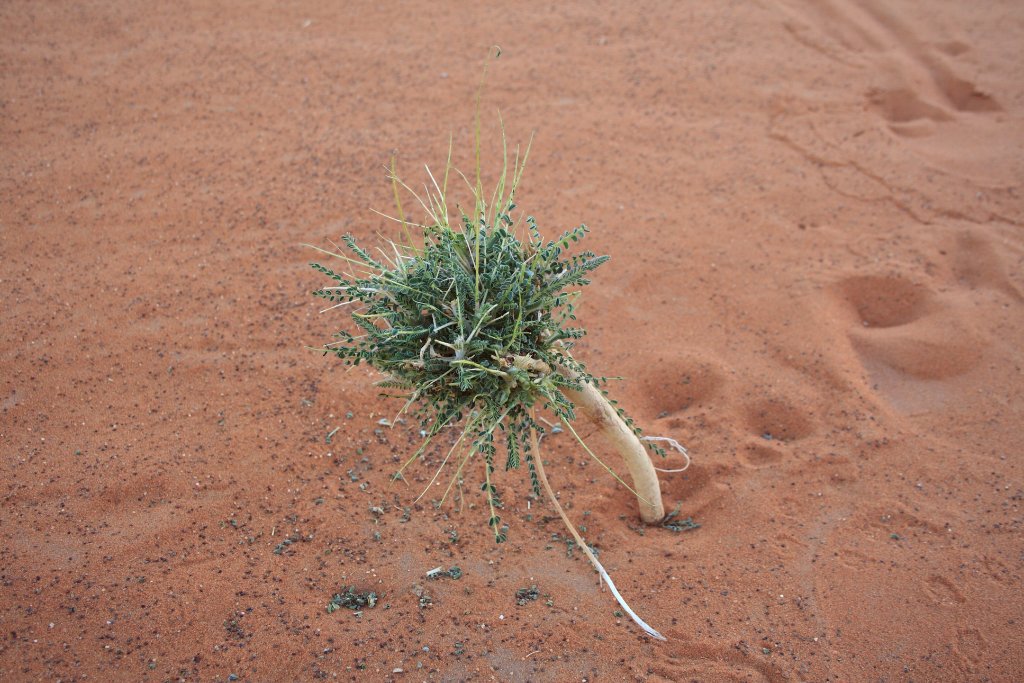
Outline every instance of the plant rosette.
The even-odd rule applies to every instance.
[[[425,440],[396,472],[395,479],[424,453],[444,428],[462,428],[424,492],[432,486],[450,461],[455,469],[441,503],[472,467],[482,466],[480,485],[489,509],[487,521],[498,544],[506,540],[507,529],[498,513],[502,503],[495,482],[500,448],[506,471],[527,464],[534,494],[548,497],[577,542],[625,610],[651,637],[664,638],[631,610],[561,507],[545,475],[538,444],[547,430],[539,421],[538,410],[544,410],[565,426],[583,450],[636,496],[643,521],[657,525],[665,516],[656,471],[646,450],[665,456],[653,437],[644,437],[635,422],[607,396],[607,378],[593,375],[571,354],[574,345],[586,332],[574,322],[577,297],[593,271],[610,258],[586,250],[568,253],[589,232],[585,224],[565,232],[557,239],[545,241],[533,217],[515,219],[514,197],[530,151],[516,152],[511,168],[503,135],[504,164],[493,192],[485,194],[480,177],[478,120],[476,177],[473,183],[451,165],[451,147],[440,183],[427,168],[431,184],[424,197],[416,194],[390,169],[402,237],[371,254],[348,235],[342,238],[346,248],[316,249],[341,265],[310,264],[333,282],[313,293],[331,304],[323,312],[348,308],[353,329],[340,331],[320,350],[354,366],[365,362],[385,375],[378,385],[406,401],[398,414],[409,412],[419,421]],[[592,420],[624,459],[633,485],[626,483],[584,442],[573,425],[580,414]],[[449,181],[455,174],[468,184],[475,202],[471,211],[449,209]],[[406,219],[401,202],[403,188],[423,207],[427,219],[419,224]]]

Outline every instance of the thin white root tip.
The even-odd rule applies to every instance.
[[[677,473],[685,471],[691,465],[691,459],[687,449],[676,440],[668,437],[643,436],[640,440],[647,441],[657,441],[666,442],[674,449],[682,455],[685,459],[685,464],[682,468],[672,469],[666,469],[655,467],[654,469],[660,472],[669,473]]]
[[[536,431],[530,429],[533,451],[535,455],[534,461],[538,477],[550,501],[579,547],[599,573],[600,580],[607,583],[610,590],[618,603],[630,617],[645,633],[653,638],[664,641],[668,639],[641,619],[624,600],[618,591],[609,575],[585,541],[570,521],[558,500],[546,476],[540,452]]]
[[[610,590],[617,601],[620,605],[636,624],[642,628],[647,634],[656,639],[666,641],[667,639],[656,630],[641,619],[626,602],[619,593],[611,578],[597,559],[593,555],[588,555],[603,580],[607,583]]]

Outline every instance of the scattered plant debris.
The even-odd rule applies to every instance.
[[[462,571],[458,566],[453,566],[448,570],[444,570],[441,566],[431,570],[426,573],[426,578],[430,580],[436,580],[444,577],[448,577],[456,580],[462,577]]]
[[[355,586],[347,586],[342,593],[335,594],[326,606],[327,613],[331,613],[343,607],[354,611],[366,608],[374,608],[378,599],[377,593],[371,591],[361,592],[356,591]]]
[[[674,532],[691,531],[700,528],[700,524],[694,521],[692,517],[688,517],[684,519],[677,519],[680,513],[680,506],[677,506],[675,510],[667,514],[661,525],[662,527]]]
[[[420,608],[423,609],[429,607],[433,604],[433,600],[425,588],[418,584],[414,584],[412,589],[413,593],[417,596]]]
[[[535,584],[529,588],[521,588],[516,591],[516,603],[521,606],[526,604],[531,601],[535,601],[541,596]]]

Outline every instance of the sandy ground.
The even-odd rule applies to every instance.
[[[40,3],[11,0],[0,5],[0,374],[0,680],[51,680],[1008,681],[1024,679],[1024,542],[1022,538],[1024,366],[1024,6],[1012,0],[985,3],[823,0],[679,3],[477,3],[410,2],[385,10],[372,3]],[[489,538],[475,470],[467,480],[463,505],[412,504],[442,455],[412,469],[408,487],[388,477],[419,440],[413,425],[381,428],[399,404],[377,397],[371,370],[348,370],[303,348],[328,341],[344,316],[323,314],[309,292],[322,284],[300,242],[324,243],[348,231],[370,244],[395,228],[369,210],[392,206],[383,167],[396,149],[405,175],[419,184],[423,162],[442,166],[451,132],[459,164],[469,164],[474,93],[488,44],[501,45],[484,99],[484,136],[493,162],[500,109],[513,142],[537,134],[519,202],[549,234],[586,221],[592,249],[613,255],[584,296],[580,318],[591,334],[579,353],[597,373],[624,376],[613,392],[650,433],[677,437],[692,449],[694,466],[663,481],[665,504],[702,525],[688,533],[641,526],[631,495],[561,435],[544,442],[552,483],[632,605],[670,640],[654,643],[624,619],[546,505],[528,500],[525,472],[503,474],[510,542],[497,547]],[[326,611],[330,597],[346,584],[381,595],[374,609]],[[435,566],[460,566],[462,579],[425,580]],[[540,599],[517,606],[515,590],[536,585]]]

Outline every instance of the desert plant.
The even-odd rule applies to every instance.
[[[476,177],[473,183],[451,166],[451,150],[440,182],[426,169],[432,185],[418,196],[390,168],[402,238],[371,254],[348,235],[342,238],[347,248],[317,249],[340,261],[343,266],[311,265],[334,282],[313,293],[331,303],[325,311],[351,305],[355,331],[340,331],[323,349],[350,364],[368,363],[386,375],[380,384],[406,400],[399,414],[409,410],[419,419],[425,440],[395,474],[398,479],[446,427],[462,425],[461,433],[427,486],[428,490],[451,459],[455,470],[441,503],[478,454],[482,467],[481,486],[489,511],[487,521],[498,543],[505,541],[507,529],[498,513],[502,506],[495,479],[500,449],[506,471],[526,462],[535,494],[548,496],[581,548],[608,583],[617,600],[650,635],[661,637],[628,608],[595,556],[568,519],[548,483],[539,451],[539,439],[546,431],[536,411],[550,411],[588,454],[638,497],[643,521],[657,524],[664,516],[657,476],[645,448],[664,456],[664,452],[654,441],[640,442],[641,432],[632,419],[607,396],[607,378],[593,375],[572,353],[573,346],[586,332],[574,323],[576,298],[592,272],[609,259],[586,250],[570,255],[568,250],[589,232],[585,224],[565,232],[557,239],[545,241],[533,217],[516,220],[514,198],[530,151],[516,152],[510,166],[508,148],[503,144],[503,166],[494,191],[486,194],[481,180],[478,123]],[[579,412],[593,419],[625,459],[634,486],[627,484],[584,442],[573,425]],[[454,174],[463,178],[472,192],[473,209],[450,211],[449,181]],[[428,217],[422,224],[408,221],[402,209],[403,187],[418,200]]]

